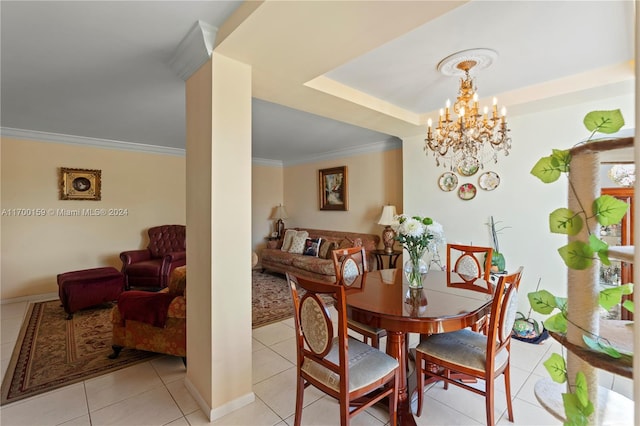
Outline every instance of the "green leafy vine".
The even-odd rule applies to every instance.
[[[603,226],[619,223],[627,212],[628,204],[609,195],[602,195],[594,200],[591,206],[585,206],[579,199],[570,180],[569,187],[577,201],[581,211],[575,212],[567,208],[558,208],[549,215],[549,228],[552,233],[576,236],[587,225],[587,241],[574,240],[557,250],[568,269],[582,270],[590,268],[597,257],[605,266],[610,264],[608,255],[609,245],[590,231],[589,223],[594,220]],[[551,332],[566,333],[568,324],[567,309],[567,299],[555,296],[545,289],[527,294],[530,304],[535,312],[545,315],[550,315],[544,322],[545,328]],[[585,425],[594,410],[593,404],[588,400],[587,383],[583,373],[578,371],[575,384],[568,393],[562,395],[566,418],[566,425]],[[561,150],[553,149],[551,155],[541,158],[532,169],[530,173],[545,183],[556,182],[563,174],[567,175],[570,171],[571,157],[570,150]],[[585,127],[592,133],[584,143],[589,143],[597,132],[608,134],[618,132],[624,124],[624,120],[619,109],[610,111],[593,111],[587,114],[583,120]],[[628,353],[622,353],[605,339],[579,327],[584,333],[583,340],[590,349],[617,358],[632,356]],[[621,286],[601,290],[599,294],[599,305],[608,310],[622,302],[622,296],[633,293],[633,284],[625,284]],[[555,352],[544,364],[552,379],[559,383],[567,382],[567,371],[565,359]],[[633,313],[633,302],[625,301],[622,305]],[[556,309],[558,313],[551,315]]]

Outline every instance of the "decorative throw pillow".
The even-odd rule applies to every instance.
[[[306,239],[308,238],[308,231],[298,231],[293,239],[293,240],[289,249],[289,253],[301,254],[303,253],[305,246]]]
[[[289,229],[287,230],[286,230],[283,238],[283,242],[281,247],[281,251],[289,251],[292,242],[297,233],[297,231],[293,229]]]
[[[342,249],[343,248],[349,248],[354,247],[353,241],[352,241],[345,237],[340,243],[338,248]]]
[[[326,239],[321,242],[318,254],[318,257],[325,259],[330,259],[332,258],[332,254],[331,252],[337,247],[335,243]]]
[[[317,257],[318,255],[319,250],[321,242],[321,238],[307,238],[305,242],[305,246],[303,251],[303,255]]]

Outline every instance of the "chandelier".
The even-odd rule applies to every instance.
[[[498,152],[502,151],[506,157],[511,146],[506,120],[506,108],[503,107],[499,115],[497,101],[494,96],[491,111],[486,105],[481,111],[478,102],[478,95],[470,70],[486,68],[498,56],[495,51],[488,49],[472,49],[452,55],[442,60],[438,65],[438,70],[446,75],[461,75],[459,94],[452,108],[448,99],[444,109],[440,109],[437,127],[433,128],[431,118],[427,123],[427,134],[424,148],[426,152],[431,151],[435,157],[437,166],[441,165],[452,170],[457,169],[461,174],[468,175],[484,167],[485,162],[492,161],[497,164]]]

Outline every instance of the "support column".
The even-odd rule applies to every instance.
[[[188,279],[187,294],[187,375],[185,384],[211,421],[253,401],[251,342],[251,68],[247,65],[213,52],[211,58],[186,81],[186,106],[187,140],[186,144],[187,238]]]

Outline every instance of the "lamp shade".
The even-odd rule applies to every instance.
[[[278,205],[280,206],[277,206],[272,216],[271,215],[271,219],[287,219],[288,215],[284,206],[282,205]]]
[[[396,207],[392,205],[387,205],[383,207],[382,213],[378,222],[379,225],[389,226],[398,224],[398,222],[395,217],[396,217]]]

